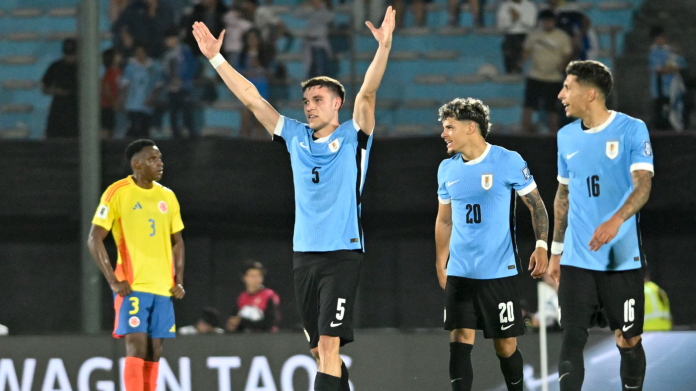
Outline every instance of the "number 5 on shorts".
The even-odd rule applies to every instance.
[[[345,310],[344,305],[346,303],[346,299],[340,298],[339,297],[337,304],[337,310],[336,319],[339,320],[343,320],[345,314]]]

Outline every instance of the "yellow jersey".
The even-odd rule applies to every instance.
[[[134,291],[150,293],[165,296],[171,296],[170,290],[174,285],[174,270],[171,239],[171,235],[181,231],[184,227],[181,217],[179,204],[174,192],[154,181],[152,189],[144,189],[136,185],[132,176],[128,177],[114,183],[103,193],[100,204],[91,223],[112,231],[118,251],[118,257],[115,274],[119,281],[127,280]]]

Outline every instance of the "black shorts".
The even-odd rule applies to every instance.
[[[340,346],[354,341],[353,329],[352,325],[354,304],[361,273],[363,253],[359,251],[344,250],[331,252],[295,252],[293,262],[293,271],[296,297],[302,323],[311,349],[317,347],[320,335],[340,337]]]
[[[624,338],[631,338],[642,334],[644,318],[644,272],[642,268],[632,270],[611,272],[590,270],[569,266],[561,266],[561,274],[559,288],[559,310],[561,327],[578,326],[582,328],[591,328],[593,320],[599,310],[604,310],[611,330],[621,329],[623,334]]]
[[[525,331],[524,322],[520,305],[520,296],[517,281],[517,276],[485,280],[448,276],[446,285],[445,312],[444,329],[451,330],[464,328],[483,330],[485,339],[498,338],[508,338],[523,335]]]
[[[524,108],[531,108],[536,110],[543,109],[549,112],[559,111],[561,106],[558,97],[558,95],[563,87],[563,82],[547,82],[529,78],[527,78],[526,82],[524,104]]]

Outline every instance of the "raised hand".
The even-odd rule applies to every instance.
[[[369,21],[366,21],[366,25],[371,31],[373,35],[380,45],[389,48],[391,47],[392,39],[393,32],[395,27],[395,16],[396,12],[390,5],[387,10],[382,24],[379,29],[375,28],[373,24]]]
[[[193,29],[193,34],[198,44],[201,53],[209,59],[211,59],[219,54],[225,33],[224,29],[217,39],[213,36],[205,24],[201,22],[195,22],[192,27]]]

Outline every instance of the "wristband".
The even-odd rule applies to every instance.
[[[210,59],[209,60],[211,64],[214,68],[216,68],[226,61],[223,56],[219,53],[217,55]]]
[[[537,240],[536,244],[536,248],[544,248],[542,249],[548,250],[548,248],[547,243],[543,240]]]
[[[563,253],[563,251],[564,243],[553,241],[555,242],[552,242],[551,250],[551,254],[554,255],[559,255]]]

